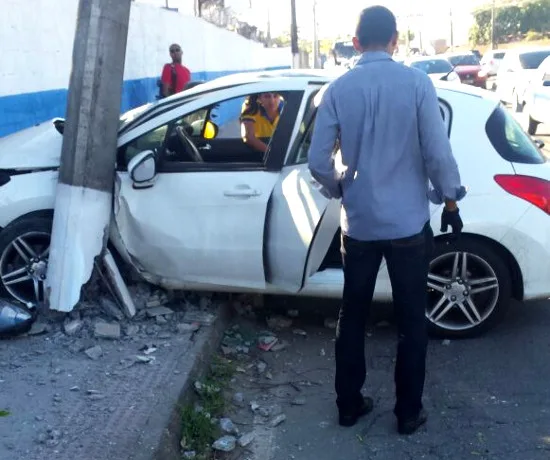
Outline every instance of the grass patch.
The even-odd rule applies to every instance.
[[[217,419],[223,415],[226,408],[226,401],[224,395],[224,390],[228,385],[236,371],[235,363],[219,355],[215,355],[210,366],[209,372],[195,389],[197,394],[197,403],[202,409],[198,411],[194,404],[187,404],[182,411],[182,448],[186,451],[196,451],[198,459],[209,459],[214,458],[210,448],[213,442],[221,436],[218,424],[212,423],[212,418]]]
[[[0,410],[0,417],[6,417],[12,414],[7,410]]]

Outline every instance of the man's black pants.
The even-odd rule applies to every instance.
[[[340,311],[335,350],[336,356],[336,375],[335,384],[338,408],[345,413],[353,412],[362,402],[361,390],[366,378],[365,351],[365,326],[382,257],[386,259],[393,292],[393,301],[397,318],[398,344],[394,378],[396,394],[395,415],[399,418],[416,417],[422,408],[422,398],[425,376],[425,367],[428,339],[425,312],[427,301],[427,278],[430,258],[433,252],[433,232],[428,222],[420,233],[404,239],[376,241],[359,241],[343,235],[341,248],[344,271],[344,282],[343,303]]]

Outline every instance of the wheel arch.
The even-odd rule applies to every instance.
[[[479,242],[489,246],[501,257],[509,270],[512,281],[512,292],[513,298],[519,301],[522,301],[524,296],[524,283],[522,271],[517,261],[511,252],[504,246],[500,243],[488,237],[474,233],[462,232],[462,236]],[[435,237],[435,242],[437,243],[443,241],[448,237],[447,234],[442,234]]]

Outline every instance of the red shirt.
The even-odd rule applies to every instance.
[[[180,92],[184,89],[191,79],[191,74],[188,68],[178,63],[179,64],[165,64],[162,72],[161,81],[167,85],[170,89],[169,93],[172,94]],[[175,91],[173,90],[172,85],[172,66],[175,66],[176,74],[176,78]]]

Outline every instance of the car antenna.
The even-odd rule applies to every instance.
[[[440,79],[441,80],[447,81],[448,77],[456,68],[458,66],[465,60],[466,56],[463,56],[452,68],[449,72]]]

